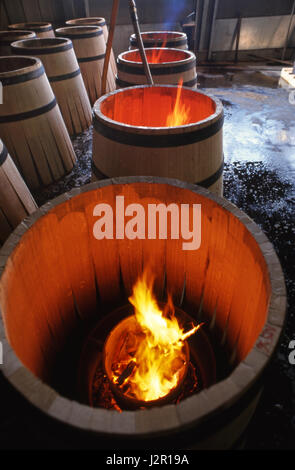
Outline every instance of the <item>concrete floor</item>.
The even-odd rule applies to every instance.
[[[261,227],[275,247],[285,274],[289,303],[288,317],[281,344],[265,378],[265,390],[247,434],[246,449],[286,449],[295,448],[295,366],[290,365],[288,361],[289,350],[288,346],[291,339],[295,339],[295,282],[293,265],[295,265],[294,230],[295,148],[295,105],[290,104],[288,98],[289,94],[288,90],[278,87],[279,77],[279,67],[256,67],[244,70],[237,68],[204,68],[198,71],[200,89],[213,94],[222,100],[225,108],[224,143],[225,164],[224,179],[224,196],[243,210]],[[90,179],[91,163],[91,132],[87,132],[77,138],[74,143],[79,162],[73,172],[66,179],[35,195],[39,204],[77,186],[88,183]]]

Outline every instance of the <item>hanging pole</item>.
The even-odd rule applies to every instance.
[[[151,73],[149,65],[147,59],[141,34],[140,32],[139,21],[137,13],[137,9],[136,5],[135,0],[130,0],[129,2],[129,6],[130,14],[134,29],[135,34],[143,65],[147,81],[149,85],[153,85],[154,84]]]
[[[106,49],[103,72],[102,77],[101,93],[103,96],[106,92],[107,77],[110,59],[113,42],[114,35],[116,23],[118,13],[119,5],[119,1],[121,0],[113,0],[113,4],[112,9],[109,33]]]

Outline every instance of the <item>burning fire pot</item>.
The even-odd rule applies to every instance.
[[[1,250],[0,293],[0,338],[4,352],[4,363],[1,370],[12,386],[40,411],[40,419],[62,429],[65,436],[77,434],[80,444],[102,448],[219,449],[233,446],[245,430],[255,410],[263,385],[263,373],[272,356],[284,324],[286,296],[283,276],[280,265],[271,244],[254,222],[232,204],[202,188],[175,180],[147,177],[129,177],[97,182],[66,194],[38,210],[17,228]],[[179,213],[186,207],[191,220],[196,206],[201,208],[201,244],[193,250],[183,250],[183,244],[189,240],[172,236],[167,219],[167,237],[151,237],[151,210],[160,204]],[[128,237],[135,205],[145,216],[144,237]],[[113,215],[113,238],[111,225],[107,227],[108,238],[96,236],[102,208]],[[159,218],[155,228],[159,233],[161,223]]]
[[[196,88],[197,84],[196,59],[195,54],[189,51],[177,49],[159,48],[150,48],[145,51],[150,68],[154,83],[161,84],[165,84],[178,85],[179,81],[183,80],[183,85],[187,87]],[[137,85],[147,84],[147,80],[145,75],[139,50],[132,50],[120,54],[117,61],[118,75],[116,81],[118,88],[122,88]]]
[[[93,159],[93,179],[100,179],[104,176],[110,177],[134,175],[148,175],[175,178],[200,185],[222,196],[223,180],[223,148],[222,141],[223,119],[223,107],[220,100],[192,89],[165,85],[149,86],[145,85],[118,90],[102,97],[95,103],[94,110]]]

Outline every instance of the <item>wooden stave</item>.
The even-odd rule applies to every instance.
[[[106,48],[102,28],[94,26],[80,26],[74,27],[68,26],[64,28],[59,28],[55,31],[57,37],[66,37],[72,40],[74,48],[90,101],[92,106],[101,95],[101,81]],[[107,90],[111,91],[116,88],[114,76],[111,69],[109,69],[107,79]],[[77,33],[73,32],[76,30],[80,31]]]
[[[267,264],[271,282],[276,284],[276,288],[272,290],[266,325],[275,327],[279,333],[272,339],[267,353],[262,353],[257,344],[265,339],[262,331],[249,355],[243,360],[226,380],[209,389],[209,398],[205,398],[204,392],[199,393],[194,400],[188,399],[177,413],[171,405],[157,409],[157,425],[153,417],[154,413],[150,410],[117,414],[112,411],[93,409],[64,398],[54,390],[43,383],[22,365],[7,341],[2,319],[0,314],[0,338],[4,344],[9,360],[3,367],[4,376],[27,400],[44,413],[75,430],[93,433],[101,438],[119,439],[121,445],[130,444],[130,439],[137,439],[137,445],[144,441],[145,448],[149,448],[149,437],[168,439],[168,447],[163,448],[170,448],[174,431],[176,435],[178,449],[218,449],[230,448],[251,419],[261,393],[261,379],[278,343],[286,315],[286,291],[279,261],[272,246],[256,224],[244,213],[232,204],[203,189],[174,180],[146,177],[130,177],[105,181],[78,188],[51,202],[36,212],[25,227],[19,227],[0,253],[4,261],[0,270],[0,280],[4,272],[6,262],[21,239],[30,227],[46,214],[60,204],[89,191],[110,185],[131,184],[135,183],[166,184],[179,188],[184,188],[207,197],[216,202],[242,222],[259,246]],[[234,424],[239,420],[238,429],[227,429],[226,424]],[[199,443],[192,446],[191,441],[193,435],[195,439],[201,438]],[[222,422],[221,428],[215,429],[216,422]],[[186,432],[186,438],[181,440],[181,432]],[[240,402],[245,401],[246,397],[248,402],[241,407]],[[228,423],[228,413],[232,421]],[[236,411],[233,417],[233,407]],[[212,398],[217,398],[216,403]]]
[[[164,62],[160,64],[150,64],[151,73],[155,84],[178,85],[181,78],[183,79],[183,86],[194,88],[197,88],[196,58],[193,52],[188,51],[184,51],[185,59],[173,62]],[[147,84],[147,80],[141,63],[128,61],[128,56],[131,51],[121,53],[118,57],[117,62],[118,73],[116,78],[117,88],[121,88]],[[145,51],[154,50],[161,50],[158,48],[149,48]],[[178,49],[166,49],[173,51],[178,51]]]
[[[25,56],[10,56],[1,58],[2,60],[13,59],[30,61],[30,66],[21,67],[20,70],[0,73],[0,78],[7,98],[0,110],[0,129],[1,135],[16,165],[19,169],[28,187],[33,190],[57,181],[71,171],[76,161],[76,156],[67,130],[41,61],[37,58]],[[24,103],[20,103],[19,99],[14,103],[16,93],[25,97]],[[31,147],[31,139],[34,135],[36,148]],[[38,105],[32,106],[37,96],[39,101]],[[14,135],[19,135],[19,139],[15,142]],[[39,133],[42,128],[42,140]]]
[[[34,41],[18,41],[12,44],[12,50],[17,55],[26,55],[38,57],[42,62],[53,91],[57,99],[61,112],[69,133],[72,137],[84,131],[90,127],[92,123],[92,111],[88,96],[74,50],[71,40],[66,38],[44,38],[40,40],[46,47],[37,47],[38,43],[38,38],[36,42],[36,48],[28,45],[34,45]],[[52,47],[46,45],[47,42],[53,42]],[[60,44],[54,44],[60,42]]]
[[[94,106],[94,117],[93,122],[94,128],[93,143],[92,182],[102,178],[125,177],[129,175],[136,176],[144,176],[144,175],[174,178],[201,186],[212,191],[221,196],[223,192],[223,170],[224,162],[222,138],[224,117],[222,104],[219,100],[207,94],[216,104],[216,113],[205,122],[197,123],[184,128],[146,128],[127,126],[104,117],[100,110],[100,105],[107,97],[102,97]],[[182,164],[186,156],[191,166],[186,167]],[[199,167],[203,168],[206,163],[207,168],[200,173]],[[158,161],[164,163],[163,167],[159,166]],[[129,90],[137,88],[145,88],[141,87],[130,87]],[[126,161],[124,154],[128,155],[128,161]],[[216,146],[216,153],[211,149]],[[115,91],[109,95],[116,95]],[[207,155],[211,156],[210,162]]]

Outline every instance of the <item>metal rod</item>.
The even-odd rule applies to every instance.
[[[134,30],[136,37],[137,43],[140,53],[144,69],[147,81],[149,85],[153,85],[154,84],[151,73],[149,65],[147,59],[141,34],[140,31],[139,22],[138,18],[136,5],[135,0],[129,0],[129,7],[131,19],[133,24]]]
[[[292,9],[290,14],[290,18],[287,32],[285,42],[285,44],[282,52],[281,59],[284,60],[286,51],[288,45],[290,32],[292,22],[295,9],[295,0],[293,2],[293,4]]]
[[[236,42],[235,53],[235,57],[234,61],[237,62],[238,62],[238,54],[239,50],[240,36],[242,21],[241,15],[239,15],[237,22],[237,31]]]
[[[214,32],[215,28],[215,22],[217,14],[217,12],[219,4],[219,0],[215,0],[214,5],[214,9],[213,14],[210,31],[209,45],[208,50],[207,60],[210,61],[211,59],[212,49]]]
[[[103,72],[102,77],[101,93],[103,96],[106,92],[107,77],[110,59],[115,29],[120,0],[114,0],[113,3],[111,17],[108,39],[106,49]]]

